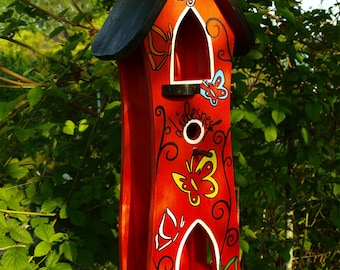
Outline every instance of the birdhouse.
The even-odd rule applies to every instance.
[[[245,55],[253,44],[253,36],[238,5],[235,0],[118,0],[93,44],[92,52],[96,57],[106,60],[117,60],[120,80],[123,124],[122,177],[119,228],[121,270],[165,269],[186,270],[215,269],[239,269],[239,239],[238,212],[234,186],[230,123],[231,73],[233,55]]]

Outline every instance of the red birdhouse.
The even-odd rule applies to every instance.
[[[151,269],[197,270],[204,269],[239,269],[239,235],[237,207],[233,178],[233,166],[230,125],[230,107],[232,56],[246,54],[253,43],[253,36],[237,3],[233,0],[118,0],[93,44],[92,53],[100,59],[117,59],[120,77],[123,124],[123,136],[121,202],[119,227],[120,235],[120,261],[122,270]]]

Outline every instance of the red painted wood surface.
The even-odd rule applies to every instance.
[[[231,62],[235,36],[214,0],[198,1],[168,0],[140,48],[127,58],[118,62],[119,66],[123,109],[123,149],[120,225],[120,254],[122,270],[151,269],[199,270],[204,269],[239,269],[239,235],[237,209],[234,187],[230,126]],[[199,90],[198,94],[181,96],[165,95],[163,91],[166,85],[181,88],[184,84],[195,85]]]

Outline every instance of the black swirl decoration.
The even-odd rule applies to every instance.
[[[223,200],[219,200],[213,205],[212,210],[212,217],[217,220],[220,220],[225,217],[229,217],[230,213],[230,205],[227,201]]]
[[[163,123],[163,127],[159,148],[156,163],[156,174],[158,171],[158,166],[161,155],[165,150],[165,158],[169,161],[173,161],[177,158],[178,154],[178,149],[179,151],[177,144],[173,142],[170,142],[164,143],[164,136],[170,134],[171,130],[171,127],[166,125],[166,114],[165,110],[163,106],[160,105],[156,107],[155,111],[155,115],[158,117],[162,117]]]
[[[237,229],[232,227],[230,229],[229,227],[231,211],[231,206],[227,201],[223,200],[219,200],[213,205],[212,210],[212,217],[217,220],[222,220],[220,219],[227,218],[226,231],[224,238],[224,243],[221,249],[221,255],[223,251],[223,250],[226,244],[229,247],[231,247],[238,243],[239,235],[239,233]]]
[[[213,138],[213,142],[218,145],[221,144],[222,146],[222,158],[223,162],[224,170],[226,170],[226,167],[232,167],[233,163],[233,160],[231,156],[225,154],[228,146],[227,144],[227,140],[231,132],[231,128],[230,127],[226,133],[222,130],[218,130],[214,132]]]
[[[159,261],[157,265],[154,260],[154,265],[157,270],[173,270],[174,268],[174,263],[173,258],[172,258],[169,256],[163,256]]]
[[[239,233],[237,229],[235,228],[229,228],[227,232],[225,241],[227,245],[228,246],[230,247],[235,245],[238,241],[239,237]]]
[[[219,130],[215,131],[215,132],[213,136],[213,142],[218,145],[219,144],[225,144],[225,141],[226,139],[224,131],[220,130]]]
[[[222,21],[216,18],[211,18],[207,20],[206,25],[206,30],[209,35],[213,38],[218,38],[220,35],[222,30],[225,34],[226,38],[226,49],[220,49],[218,52],[218,57],[221,61],[230,62],[232,61],[232,56],[229,45],[229,39],[228,32],[225,26]]]

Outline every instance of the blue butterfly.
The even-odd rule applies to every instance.
[[[200,86],[200,94],[205,98],[209,100],[211,105],[213,106],[217,106],[218,105],[218,101],[221,100],[226,99],[228,96],[228,91],[226,87],[224,87],[225,79],[224,72],[220,69],[219,69],[214,76],[211,82],[210,83],[206,80],[204,80]]]

